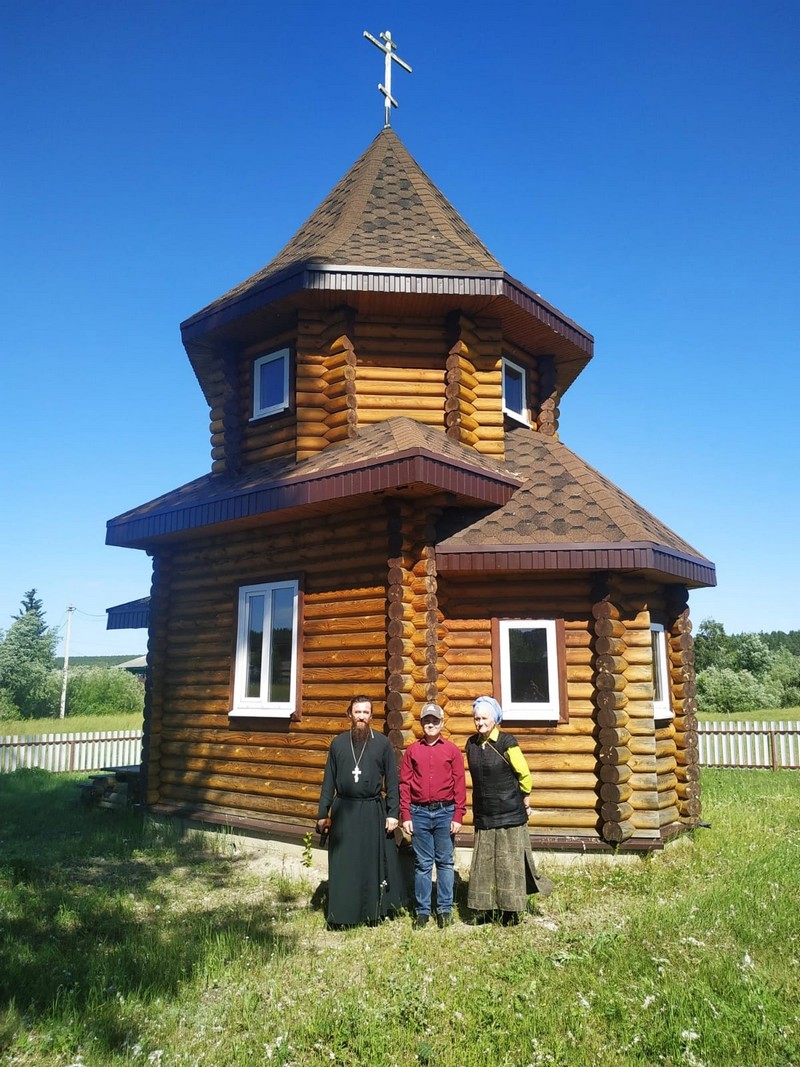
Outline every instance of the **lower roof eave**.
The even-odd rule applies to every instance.
[[[220,491],[201,488],[188,497],[182,497],[180,489],[162,499],[159,506],[132,511],[107,522],[106,544],[120,547],[143,548],[167,540],[177,540],[200,531],[217,533],[234,525],[251,524],[280,514],[285,517],[306,510],[352,502],[357,499],[390,493],[445,493],[464,503],[480,506],[505,504],[521,482],[517,477],[489,471],[467,463],[436,455],[419,448],[411,448],[389,456],[321,471],[303,477],[261,482]]]
[[[595,543],[438,547],[436,553],[437,570],[443,574],[493,572],[646,571],[672,583],[680,582],[690,587],[712,587],[716,585],[715,565],[702,556],[694,556],[651,542],[599,542]]]
[[[145,628],[149,627],[150,601],[150,596],[133,601],[106,608],[107,618],[106,630],[122,629]]]

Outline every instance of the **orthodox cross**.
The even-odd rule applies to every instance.
[[[385,96],[385,128],[390,126],[391,107],[398,107],[398,103],[391,94],[391,83],[392,61],[397,63],[410,74],[413,69],[395,54],[397,47],[392,38],[389,30],[379,33],[382,43],[365,30],[363,36],[385,53],[385,84],[378,83],[379,91]]]

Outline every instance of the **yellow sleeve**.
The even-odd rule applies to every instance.
[[[532,788],[532,777],[524,756],[519,746],[516,745],[509,748],[506,753],[507,758],[518,778],[521,792],[526,795],[529,794]]]

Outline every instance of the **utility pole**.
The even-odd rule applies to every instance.
[[[59,718],[63,719],[65,715],[69,656],[70,638],[72,615],[75,610],[75,606],[68,606],[67,611],[67,618],[65,636],[64,659]]]

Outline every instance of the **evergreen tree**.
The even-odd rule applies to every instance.
[[[0,703],[7,709],[15,709],[24,717],[54,714],[52,673],[55,668],[55,650],[58,639],[57,631],[46,626],[42,602],[36,596],[36,589],[31,589],[24,596],[19,612],[0,642],[0,690],[4,696]]]
[[[33,614],[39,621],[42,632],[46,629],[46,625],[44,621],[44,613],[43,602],[37,596],[37,590],[34,588],[25,593],[21,602],[19,614],[12,616],[13,619],[17,620],[21,619],[24,615]]]

